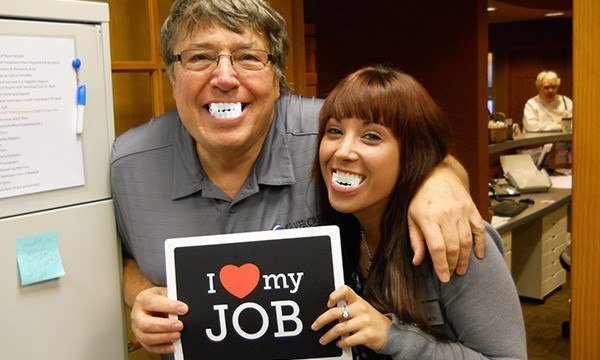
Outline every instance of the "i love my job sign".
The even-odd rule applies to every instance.
[[[330,293],[343,284],[343,274],[339,230],[336,226],[319,227],[184,238],[167,240],[165,244],[168,291],[169,298],[185,302],[190,307],[187,315],[178,317],[184,324],[181,339],[175,343],[175,359],[351,359],[350,349],[338,349],[333,342],[325,346],[319,344],[318,340],[329,328],[314,332],[310,327],[314,320],[327,309],[326,304]]]

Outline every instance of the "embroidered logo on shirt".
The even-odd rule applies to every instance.
[[[312,227],[315,226],[323,225],[323,220],[321,216],[315,216],[309,218],[289,223],[283,226],[283,227],[287,229],[296,228]]]

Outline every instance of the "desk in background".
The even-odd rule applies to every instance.
[[[507,264],[511,272],[520,296],[541,300],[564,283],[566,279],[566,274],[559,261],[560,253],[567,247],[567,237],[568,209],[571,199],[571,190],[551,188],[549,192],[534,194],[525,194],[514,199],[527,198],[533,198],[536,202],[523,212],[511,218],[507,221],[496,225],[495,227],[502,237]],[[555,201],[547,204],[546,200]]]
[[[539,144],[563,142],[572,141],[572,133],[552,132],[540,132],[538,133],[527,133],[513,139],[514,140],[509,140],[499,143],[489,145],[489,153],[492,154],[501,152],[507,150],[519,148]]]
[[[541,132],[539,133],[526,133],[512,140],[505,141],[500,143],[492,144],[488,145],[490,160],[490,178],[497,177],[500,169],[499,156],[511,154],[517,149],[524,148],[538,147],[548,143],[554,143],[555,145],[548,158],[548,167],[553,169],[562,168],[570,168],[572,165],[572,147],[570,143],[572,140],[572,133],[552,132]]]

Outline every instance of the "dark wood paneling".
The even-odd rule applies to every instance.
[[[508,112],[518,123],[522,123],[523,110],[524,106],[528,99],[536,95],[538,91],[534,84],[538,73],[543,70],[551,70],[556,71],[561,79],[561,83],[559,93],[572,99],[572,74],[571,67],[572,57],[570,49],[544,49],[540,50],[526,50],[509,52],[509,105]]]
[[[346,75],[360,67],[377,63],[394,66],[410,74],[420,81],[447,113],[451,121],[455,135],[455,144],[453,152],[469,172],[473,196],[483,214],[487,213],[488,202],[487,189],[488,167],[486,117],[486,76],[487,28],[485,6],[484,2],[474,0],[462,1],[368,1],[348,0],[343,2],[328,0],[321,0],[317,8],[317,29],[318,51],[317,55],[318,95],[323,97]]]
[[[540,48],[562,46],[570,46],[572,39],[572,19],[542,19],[536,20],[511,23],[495,24],[490,24],[489,41],[489,46],[491,51],[508,50],[515,50],[519,48]]]
[[[504,112],[518,123],[522,124],[523,108],[527,100],[537,94],[535,79],[538,73],[543,70],[556,70],[561,80],[560,93],[572,98],[572,21],[568,19],[547,19],[532,21],[490,25],[490,49],[494,54],[493,96],[496,100],[496,111]]]
[[[572,0],[498,0],[501,2],[518,6],[529,8],[545,9],[568,10],[572,9]]]

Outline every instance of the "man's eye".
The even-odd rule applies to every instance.
[[[237,61],[244,61],[255,62],[259,62],[261,61],[259,57],[257,55],[249,53],[241,53],[243,54],[238,54],[237,59]]]
[[[212,61],[213,57],[209,56],[211,55],[207,53],[193,53],[195,54],[191,54],[188,60],[188,62],[193,62]]]

